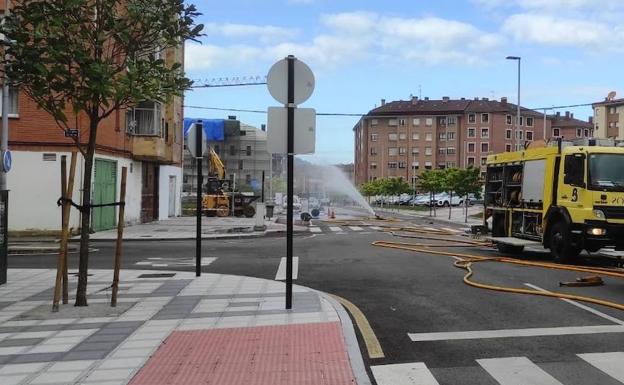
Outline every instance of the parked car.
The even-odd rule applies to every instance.
[[[300,211],[302,207],[301,201],[299,197],[300,196],[294,195],[293,198],[293,210],[296,211]],[[287,198],[285,195],[283,198],[283,209],[286,210],[287,208]]]
[[[430,206],[433,199],[430,194],[420,194],[422,195],[417,195],[415,199],[411,200],[413,205],[424,206]]]

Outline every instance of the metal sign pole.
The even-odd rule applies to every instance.
[[[201,230],[202,222],[201,224],[203,186],[202,188],[203,181],[202,168],[203,146],[203,123],[197,122],[195,129],[196,162],[197,172],[197,189],[196,212],[196,275],[197,277],[201,276]]]
[[[294,184],[294,116],[295,109],[294,104],[294,69],[295,57],[291,55],[287,57],[288,68],[287,109],[287,243],[286,278],[286,309],[292,309],[292,298],[293,248],[293,206]]]

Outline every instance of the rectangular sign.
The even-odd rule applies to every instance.
[[[314,108],[295,108],[294,119],[294,154],[311,154],[315,152],[316,116]],[[268,111],[267,130],[267,148],[269,153],[287,154],[287,107],[269,107]]]
[[[78,138],[79,134],[79,133],[78,129],[66,129],[65,132],[65,137],[69,137]]]

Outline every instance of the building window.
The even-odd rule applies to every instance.
[[[398,154],[398,148],[389,148],[388,151],[388,155],[391,156],[397,156]]]
[[[508,140],[512,139],[512,130],[510,129],[506,129],[505,139],[506,138]]]
[[[511,125],[512,123],[512,116],[510,115],[506,115],[506,123],[507,125]]]
[[[456,121],[456,118],[454,117],[447,117],[447,125],[455,125]]]
[[[609,113],[611,114],[615,114],[616,112],[616,108],[614,107],[609,107]]]
[[[432,141],[432,133],[426,133],[425,136],[425,141]]]
[[[446,163],[447,168],[455,168],[456,166],[456,162],[450,161]]]
[[[413,147],[412,150],[412,154],[415,155],[419,154],[419,148],[417,147]]]
[[[553,137],[559,137],[560,135],[560,129],[558,128],[553,128]]]
[[[378,125],[378,119],[371,119],[371,125],[374,126]]]
[[[487,128],[481,128],[481,138],[489,138],[489,129]]]
[[[240,170],[244,169],[244,162],[243,160],[239,160],[238,169]]]
[[[246,174],[245,181],[248,186],[251,182],[251,176],[250,174]]]
[[[371,134],[371,141],[377,141],[378,139],[378,134]]]
[[[438,164],[438,169],[444,169],[446,168],[446,164],[441,162],[439,163]]]
[[[439,148],[438,151],[440,152],[437,152],[441,155],[445,154],[446,152],[446,148]]]
[[[439,133],[439,140],[443,141],[446,140],[446,133],[442,132],[443,133]]]
[[[19,112],[18,109],[19,108],[18,103],[19,93],[19,89],[15,87],[9,87],[9,96],[8,115],[11,116],[17,116]],[[2,90],[0,87],[0,110],[1,108],[3,99],[2,94]]]
[[[388,162],[388,168],[391,169],[396,169],[397,167],[397,162]]]
[[[405,161],[402,161],[398,162],[398,168],[403,169],[407,168],[406,167],[406,163]]]
[[[413,162],[412,163],[412,169],[414,170],[418,170],[419,168],[419,162],[417,161]]]
[[[395,133],[389,133],[388,136],[388,140],[391,141],[396,141],[397,139],[397,134]]]
[[[412,140],[419,140],[420,138],[420,134],[418,133],[413,133],[412,136]]]
[[[399,155],[405,155],[406,153],[406,151],[407,149],[403,147],[400,147],[399,150]]]
[[[507,152],[511,152],[512,150],[512,145],[510,144],[506,144],[505,147],[505,151]]]
[[[474,153],[475,151],[476,144],[474,143],[468,143],[467,152],[470,153]]]
[[[589,130],[587,129],[584,130],[584,135],[585,137],[589,137]]]
[[[454,155],[456,153],[456,149],[453,147],[448,147],[447,150],[447,154],[452,155]]]
[[[447,135],[447,140],[454,140],[455,138],[455,132],[448,132]]]
[[[468,128],[468,138],[472,138],[476,137],[476,128]]]
[[[399,119],[399,125],[401,126],[405,126],[406,124],[406,120],[404,119]]]
[[[388,126],[397,126],[398,122],[397,119],[389,119],[388,122]]]
[[[489,152],[489,143],[481,143],[481,151],[482,153],[486,153]]]
[[[468,122],[471,123],[475,123],[476,121],[476,115],[474,114],[469,114],[468,117]]]
[[[370,164],[370,169],[376,169],[377,167],[377,163],[373,162],[371,163]]]
[[[413,126],[419,126],[421,123],[420,118],[414,118],[413,121]]]
[[[527,127],[533,127],[534,123],[534,119],[531,117],[527,117],[526,119],[526,123]]]
[[[467,160],[467,165],[470,166],[474,166],[475,164],[475,158],[473,157],[468,157]]]
[[[433,122],[433,119],[431,118],[426,118],[425,121],[425,125],[429,127],[432,126]]]
[[[375,147],[371,147],[370,150],[370,154],[373,155],[377,155],[377,151]]]
[[[406,133],[399,133],[399,140],[406,140]]]
[[[516,130],[516,138],[519,140],[523,140],[524,136],[524,132],[522,130],[518,130],[517,132]]]
[[[430,156],[428,155],[432,155],[432,148],[430,147],[426,147],[425,150],[425,155]]]
[[[533,141],[533,131],[526,131],[526,140],[529,141]]]
[[[252,147],[250,146],[246,146],[246,154],[247,156],[251,156],[252,154]]]
[[[230,149],[229,154],[232,156],[236,155],[236,149],[234,145],[230,145]]]
[[[576,131],[576,136],[577,138],[581,138],[582,136],[582,129],[578,128]]]
[[[481,157],[481,164],[482,166],[486,165],[487,159],[487,157]]]
[[[481,116],[481,122],[484,123],[488,123],[489,121],[489,114],[487,113],[482,113]]]

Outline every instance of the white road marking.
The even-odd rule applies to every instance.
[[[598,353],[578,354],[579,357],[610,376],[621,382],[624,382],[624,352],[612,352],[608,353]]]
[[[590,307],[575,301],[565,298],[561,298],[561,300],[582,309],[608,320],[620,325],[624,325],[624,321],[606,314],[599,311]],[[532,284],[528,283],[523,284],[527,286],[539,291],[548,292],[548,290],[542,288]]]
[[[564,385],[551,376],[538,366],[525,357],[510,357],[507,358],[478,359],[477,361],[500,385]]]
[[[286,280],[286,257],[282,257],[275,277],[275,280]],[[294,256],[296,257],[293,257],[293,280],[298,278],[298,273],[299,257]]]
[[[322,231],[322,229],[318,227],[311,227],[309,228],[310,232],[317,233],[321,233]]]
[[[429,227],[423,227],[424,230],[431,231],[438,231],[438,229]]]
[[[175,258],[148,258],[148,260],[140,261],[135,263],[135,265],[144,266],[160,267],[177,266],[195,266],[196,262],[195,258],[181,258],[183,259]],[[203,257],[201,260],[201,266],[208,266],[218,258],[216,257]]]
[[[333,226],[329,227],[330,230],[334,232],[341,232],[343,231],[342,228],[336,226]]]
[[[381,231],[382,229],[381,227],[377,226],[370,226],[369,228],[376,231]]]
[[[601,333],[624,333],[624,326],[620,325],[598,325],[596,326],[555,327],[547,328],[536,328],[512,329],[450,332],[416,333],[408,333],[409,338],[415,342],[432,341],[475,339],[502,338],[519,337],[551,336],[558,335],[598,334]]]
[[[445,227],[441,227],[441,229],[451,232],[460,232],[459,230],[451,228]]]
[[[363,229],[362,227],[356,226],[349,226],[349,230],[350,229],[353,231],[362,231]]]
[[[372,372],[378,385],[439,385],[439,384],[423,362],[414,362],[414,363],[381,365],[371,366]]]

